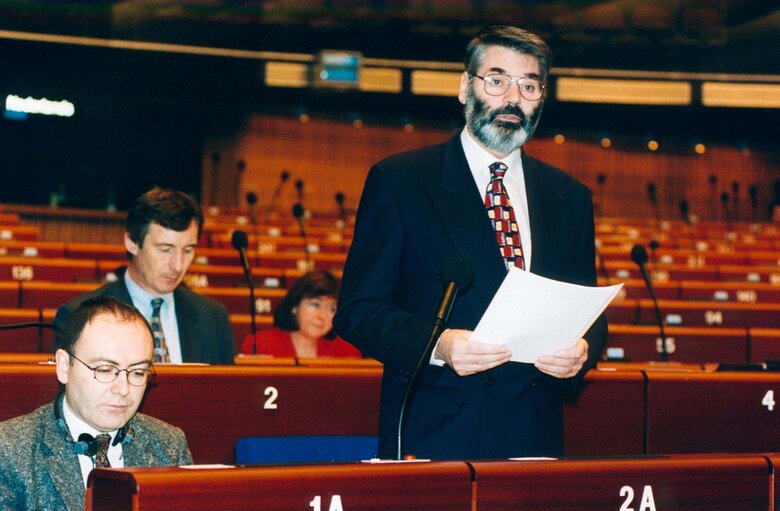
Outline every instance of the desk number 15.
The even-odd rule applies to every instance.
[[[774,394],[774,390],[768,390],[764,396],[761,402],[762,405],[767,407],[768,411],[773,411],[775,405]]]

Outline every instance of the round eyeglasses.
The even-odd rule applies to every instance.
[[[128,368],[122,369],[110,364],[103,364],[95,367],[91,367],[72,353],[67,353],[72,357],[94,372],[94,379],[102,383],[110,383],[116,380],[121,372],[126,372],[129,385],[141,387],[147,385],[155,374],[152,369],[144,368]]]
[[[492,73],[485,76],[481,76],[474,74],[471,75],[482,80],[483,80],[485,93],[492,96],[502,96],[509,90],[513,83],[517,84],[520,93],[523,98],[529,101],[538,101],[543,97],[545,86],[540,80],[526,77],[513,77],[509,75],[501,73]]]

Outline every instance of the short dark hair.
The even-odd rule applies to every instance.
[[[322,296],[337,297],[339,290],[339,283],[335,276],[325,270],[313,270],[308,272],[296,281],[274,311],[274,326],[286,331],[299,331],[300,326],[292,309],[296,308],[304,298],[314,298]],[[332,328],[325,337],[329,339],[335,338],[335,332]]]
[[[121,322],[129,322],[140,321],[146,326],[152,339],[153,337],[152,331],[145,317],[133,306],[125,303],[109,295],[102,295],[97,297],[86,300],[79,305],[69,317],[65,326],[62,336],[62,341],[59,347],[68,353],[72,353],[86,325],[90,323],[100,316],[111,316]]]
[[[126,220],[126,231],[130,239],[141,249],[150,225],[153,222],[165,228],[179,232],[186,231],[194,219],[198,224],[198,239],[201,234],[204,220],[201,207],[193,198],[183,192],[155,187],[138,197],[129,208]]]
[[[552,51],[545,41],[535,34],[526,30],[517,27],[502,25],[486,27],[470,41],[465,51],[464,62],[465,70],[472,75],[477,73],[487,48],[491,46],[501,46],[522,54],[530,55],[538,60],[540,68],[542,81],[546,82],[552,59]]]

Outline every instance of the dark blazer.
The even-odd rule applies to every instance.
[[[380,416],[380,456],[393,457],[396,451],[397,417],[405,386],[431,332],[434,314],[444,291],[438,275],[450,256],[457,253],[470,255],[475,270],[472,285],[461,291],[452,309],[448,327],[474,329],[507,273],[483,201],[483,191],[477,190],[457,134],[446,143],[390,157],[376,164],[369,172],[359,206],[354,237],[344,271],[338,310],[334,322],[340,336],[385,365]],[[575,387],[578,378],[562,381],[543,374],[532,365],[512,362],[476,375],[460,377],[448,367],[427,366],[407,414],[403,450],[419,457],[439,459],[465,459],[562,454],[562,390]],[[531,272],[550,278],[585,285],[596,284],[593,212],[589,190],[572,177],[523,153],[522,157],[531,226],[532,249]],[[588,367],[595,364],[606,340],[606,322],[602,317],[585,336],[590,345]]]
[[[49,403],[28,414],[0,423],[0,510],[83,510],[85,506],[85,488],[77,455],[71,438],[62,419],[57,418],[54,411],[54,403]],[[132,428],[132,440],[123,444],[123,455],[125,466],[171,466],[192,464],[192,459],[184,434],[181,429],[154,418],[138,413],[129,423]]]
[[[174,292],[174,297],[183,362],[218,364],[233,364],[235,346],[234,337],[226,308],[221,304],[207,297],[195,293],[180,285]],[[85,300],[99,296],[107,295],[112,296],[125,303],[132,305],[132,301],[124,281],[124,270],[117,272],[118,278],[115,282],[108,283],[93,291],[77,297],[60,306],[54,320],[55,326],[63,329],[71,313]],[[51,351],[55,351],[62,344],[59,335],[55,340]]]

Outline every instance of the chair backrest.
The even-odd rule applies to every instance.
[[[302,462],[357,461],[376,457],[378,446],[378,438],[374,436],[297,436],[275,437],[250,437],[239,440],[236,447],[236,464],[281,463]]]

